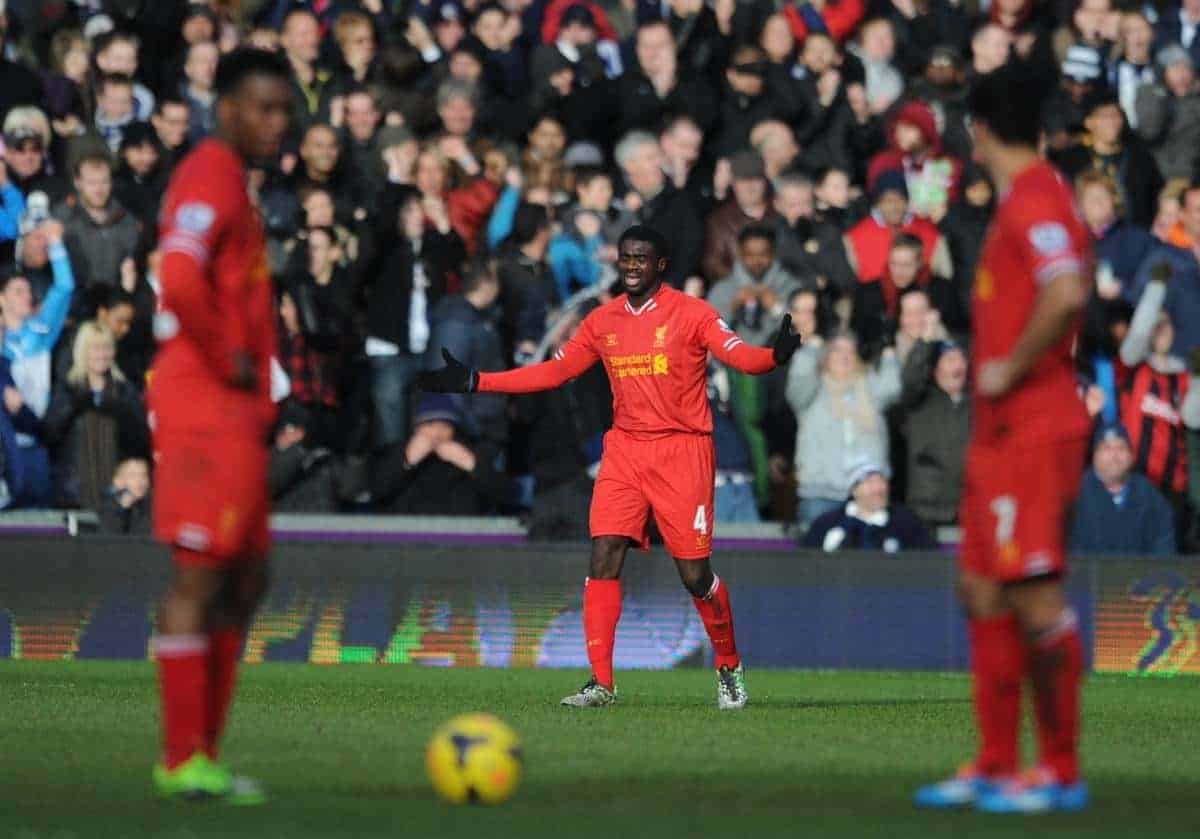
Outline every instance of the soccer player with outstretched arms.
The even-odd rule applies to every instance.
[[[1017,62],[978,79],[968,99],[976,156],[990,174],[1001,196],[982,249],[973,292],[974,426],[968,450],[961,514],[960,592],[968,617],[975,712],[980,741],[978,754],[955,777],[918,790],[916,803],[928,807],[973,806],[987,812],[1036,812],[1083,809],[1089,794],[1080,774],[1077,748],[1083,654],[1077,617],[1066,601],[1064,590],[1066,520],[1081,479],[1090,424],[1075,385],[1073,348],[1092,281],[1090,237],[1076,211],[1071,188],[1038,153],[1042,91],[1030,70]],[[1022,775],[1018,752],[1022,689],[1030,683],[1038,731],[1039,763]]]
[[[656,230],[636,225],[623,232],[618,245],[618,271],[624,294],[593,311],[551,361],[509,371],[490,373],[469,369],[444,350],[445,367],[422,374],[419,385],[424,391],[526,393],[554,388],[580,375],[598,361],[604,364],[614,398],[613,428],[607,433],[589,515],[593,549],[583,595],[583,623],[592,678],[576,693],[561,700],[568,707],[610,706],[617,698],[613,674],[614,639],[622,605],[621,572],[629,546],[648,547],[648,515],[653,514],[685,588],[690,592],[714,649],[718,680],[718,706],[723,709],[742,709],[747,700],[743,667],[737,651],[728,589],[710,566],[715,472],[711,414],[706,392],[707,354],[748,374],[762,374],[788,362],[800,343],[786,316],[771,348],[748,347],[707,303],[662,283],[667,264],[665,239]]]
[[[223,57],[216,73],[218,129],[181,162],[163,199],[160,234],[162,295],[154,329],[162,345],[148,379],[148,400],[156,461],[155,534],[171,548],[173,575],[160,611],[154,647],[160,674],[164,749],[152,776],[159,795],[187,799],[220,798],[235,804],[256,804],[265,797],[256,783],[234,775],[217,760],[218,746],[231,698],[245,634],[267,584],[268,527],[267,436],[276,416],[269,392],[269,362],[275,348],[273,292],[262,222],[247,193],[246,159],[275,157],[287,128],[291,99],[289,66],[282,57],[258,50],[239,49]]]

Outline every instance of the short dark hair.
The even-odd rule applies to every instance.
[[[577,189],[586,186],[598,178],[602,177],[611,180],[612,178],[611,174],[602,167],[587,165],[576,167],[574,171],[574,184]]]
[[[465,263],[462,274],[462,291],[464,295],[472,293],[482,286],[489,284],[495,284],[499,282],[494,261],[486,259],[476,259]]]
[[[1040,137],[1042,104],[1047,94],[1047,88],[1034,69],[1025,61],[1011,61],[1001,68],[978,77],[970,90],[967,103],[970,116],[975,120],[984,123],[994,136],[1006,144],[1031,146],[1036,147]]]
[[[644,242],[653,245],[656,258],[667,258],[667,243],[665,237],[658,231],[646,225],[633,225],[625,230],[618,239],[618,248],[630,241]]]
[[[519,246],[524,245],[533,240],[540,231],[548,227],[550,223],[549,216],[546,207],[522,201],[518,206],[513,219],[511,237],[514,243]]]
[[[743,245],[748,241],[752,239],[759,239],[766,240],[774,248],[776,244],[777,238],[774,230],[762,224],[751,224],[742,229],[737,235],[737,239],[739,246]]]
[[[214,87],[218,96],[224,96],[236,93],[246,80],[254,76],[267,76],[287,82],[291,81],[291,69],[285,57],[280,54],[256,48],[240,47],[221,57],[217,68]]]
[[[92,149],[81,154],[76,160],[72,169],[73,177],[79,177],[85,165],[102,165],[108,168],[111,172],[114,167],[111,159],[108,154],[97,149]]]
[[[155,104],[153,111],[154,115],[161,116],[165,113],[165,109],[170,106],[177,106],[187,108],[190,112],[190,106],[187,101],[175,94],[171,94],[158,98]]]
[[[889,246],[889,251],[899,248],[905,248],[917,251],[919,255],[924,253],[925,248],[924,243],[919,237],[909,233],[901,232],[894,236]]]
[[[100,76],[97,86],[97,93],[101,92],[108,87],[115,86],[128,87],[132,89],[134,85],[134,81],[132,77],[124,74],[116,73],[105,73]]]
[[[135,296],[119,285],[108,286],[106,290],[97,302],[98,309],[111,310],[121,305],[127,305],[136,308],[136,300]]]
[[[0,274],[0,294],[4,293],[13,282],[19,280],[30,284],[30,282],[25,274],[19,270],[5,275]]]

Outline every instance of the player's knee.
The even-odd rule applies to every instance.
[[[958,599],[969,616],[974,617],[987,617],[1005,610],[1002,588],[994,581],[969,573],[963,573],[958,580],[956,588]]]
[[[617,537],[601,536],[593,540],[589,572],[589,576],[594,579],[617,579],[620,575],[624,557],[628,547],[628,540],[624,537]]]
[[[714,577],[710,564],[705,560],[675,560],[682,584],[692,596],[701,598],[707,596],[712,588]]]

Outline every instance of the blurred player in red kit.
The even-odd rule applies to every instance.
[[[1092,282],[1090,238],[1075,209],[1071,188],[1038,153],[1041,90],[1026,66],[1013,64],[977,80],[969,98],[976,157],[988,169],[1001,197],[982,250],[974,287],[974,430],[967,454],[965,488],[960,516],[964,532],[960,558],[960,593],[968,615],[974,700],[980,743],[979,754],[954,777],[918,791],[917,804],[934,807],[973,806],[987,812],[1036,812],[1083,809],[1089,796],[1080,774],[1077,751],[1083,654],[1076,615],[1066,602],[1063,583],[1067,516],[1080,484],[1090,423],[1076,389],[1072,349]],[[1031,682],[1040,754],[1038,766],[1019,776],[1018,741],[1022,685]]]
[[[247,192],[245,160],[275,157],[287,128],[291,99],[287,61],[267,52],[240,48],[222,58],[216,75],[218,128],[213,137],[202,142],[178,167],[163,201],[160,234],[162,293],[154,330],[162,344],[149,377],[148,395],[156,462],[155,533],[172,549],[173,575],[160,612],[155,648],[160,673],[164,752],[154,771],[155,786],[162,796],[188,798],[218,797],[244,805],[264,799],[257,784],[233,774],[216,759],[246,630],[266,587],[268,493],[266,439],[275,417],[269,393],[269,363],[275,348],[273,297],[262,224]]]
[[[736,646],[728,589],[710,567],[715,472],[711,414],[705,386],[708,353],[745,373],[762,374],[788,362],[800,342],[786,316],[771,348],[749,347],[725,324],[712,306],[662,283],[667,266],[666,243],[661,234],[641,225],[625,230],[618,245],[618,270],[624,294],[591,312],[553,360],[508,372],[486,373],[467,368],[443,350],[446,366],[421,375],[420,386],[427,391],[525,393],[554,388],[582,374],[599,360],[605,365],[614,398],[614,427],[607,433],[589,515],[593,549],[583,597],[583,622],[592,677],[578,693],[563,698],[562,705],[593,708],[616,702],[612,651],[622,604],[620,575],[629,545],[648,548],[648,515],[653,514],[685,588],[691,593],[714,649],[718,678],[718,706],[723,709],[741,709],[747,701],[743,667]]]

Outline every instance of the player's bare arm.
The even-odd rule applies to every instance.
[[[1071,331],[1086,303],[1090,285],[1080,273],[1070,272],[1055,277],[1043,287],[1027,327],[1007,358],[990,360],[981,366],[978,376],[977,387],[982,395],[996,397],[1007,393],[1025,377],[1044,353],[1056,344]]]

